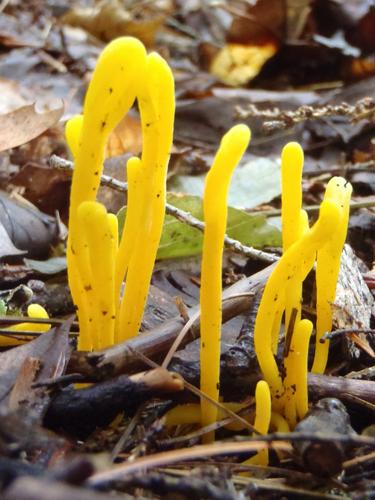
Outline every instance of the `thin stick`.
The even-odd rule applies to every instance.
[[[332,340],[332,339],[343,335],[352,334],[357,334],[361,333],[366,334],[373,334],[375,333],[375,329],[369,329],[353,328],[349,328],[347,329],[339,329],[332,332],[329,332],[325,333],[319,341],[320,343],[324,343],[328,340]]]
[[[276,255],[269,253],[244,245],[237,240],[225,235],[224,240],[226,248],[255,260],[259,260],[268,263],[273,263],[279,259]],[[204,223],[187,212],[167,203],[166,206],[166,213],[174,217],[181,222],[186,224],[203,232],[205,227]],[[66,160],[55,155],[51,155],[49,162],[50,166],[67,172],[72,174],[74,167],[73,162]],[[120,192],[126,192],[128,187],[127,183],[119,181],[118,180],[106,175],[101,175],[101,185],[109,187]]]
[[[15,324],[25,322],[29,323],[42,324],[51,324],[60,325],[66,323],[66,320],[62,319],[52,318],[36,318],[25,316],[0,316],[0,324],[4,323]],[[73,322],[71,325],[78,328],[78,322]]]

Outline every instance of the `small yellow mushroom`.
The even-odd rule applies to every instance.
[[[165,416],[166,420],[165,424],[167,427],[181,425],[199,424],[201,420],[201,414],[200,405],[195,403],[179,404],[167,412]],[[237,413],[247,406],[246,403],[231,402],[221,403],[225,408],[235,413]],[[225,427],[230,430],[243,430],[244,426],[241,422],[234,421],[231,423],[226,425]],[[218,408],[218,420],[224,419],[228,417],[228,413],[223,408]]]
[[[254,427],[261,435],[267,435],[268,433],[271,420],[271,396],[268,384],[263,379],[257,383],[255,394],[255,416]],[[256,455],[245,461],[244,464],[262,465],[264,466],[268,465],[268,449],[259,450]]]
[[[24,332],[28,331],[32,332],[41,333],[47,332],[51,328],[51,324],[43,323],[30,323],[24,322],[8,327],[8,329],[17,332]],[[31,318],[49,319],[47,311],[39,304],[30,304],[27,309],[27,315]],[[30,337],[18,338],[7,337],[5,336],[0,336],[0,346],[12,346],[19,345],[25,342],[30,340]]]
[[[293,350],[295,377],[295,396],[297,415],[300,420],[304,418],[308,410],[308,351],[309,343],[313,327],[311,321],[305,319],[298,322],[295,327],[291,348]]]
[[[276,412],[272,411],[271,416],[270,425],[271,429],[275,431],[276,432],[285,433],[290,432],[290,428],[287,421],[283,416]]]
[[[245,151],[250,141],[250,131],[246,125],[236,125],[224,135],[212,166],[206,178],[203,203],[205,227],[202,258],[200,303],[201,311],[201,349],[200,356],[201,390],[217,402],[219,395],[220,364],[220,347],[222,312],[222,257],[227,218],[227,198],[231,176],[235,168]],[[217,407],[202,397],[201,402],[201,420],[202,426],[210,425],[217,420]],[[206,441],[212,440],[215,434],[212,433],[206,437]]]
[[[284,147],[282,152],[281,159],[282,215],[282,229],[283,249],[284,253],[299,237],[300,214],[302,207],[302,174],[304,157],[302,148],[297,142],[291,142]]]
[[[114,291],[115,291],[114,280],[115,262],[113,258],[115,241],[113,231],[116,227],[114,224],[113,217],[109,216],[104,206],[100,203],[87,201],[80,204],[77,214],[82,227],[80,235],[83,239],[83,243],[77,247],[79,252],[79,247],[87,245],[87,247],[82,249],[85,250],[87,268],[86,273],[90,278],[90,282],[86,286],[92,288],[86,292],[91,294],[93,307],[96,313],[93,319],[94,325],[91,326],[97,333],[97,337],[94,343],[94,349],[99,349],[113,345],[114,341],[115,315],[116,311]]]
[[[317,293],[317,316],[315,354],[312,370],[315,373],[324,373],[328,359],[329,341],[327,341],[323,344],[319,342],[324,333],[332,331],[332,305],[335,299],[337,280],[339,275],[341,254],[346,238],[349,217],[350,201],[352,190],[352,186],[344,179],[340,177],[333,177],[329,182],[326,189],[324,200],[330,200],[338,206],[340,210],[340,219],[334,231],[324,247],[319,250],[317,257],[316,275]]]
[[[281,159],[282,210],[281,218],[282,222],[282,227],[283,253],[300,237],[300,229],[302,202],[302,174],[304,157],[302,148],[297,142],[290,142],[283,149]],[[297,317],[300,313],[300,307],[302,292],[302,283],[289,282],[286,286],[285,323],[287,329],[293,308],[297,309]]]

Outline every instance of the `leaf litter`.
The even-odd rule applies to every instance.
[[[229,217],[228,234],[245,244],[262,248],[280,246],[280,236],[263,211],[281,207],[277,160],[282,146],[292,138],[302,143],[306,158],[304,204],[318,205],[329,172],[344,174],[354,185],[354,200],[368,205],[352,211],[348,241],[361,261],[347,254],[335,307],[336,328],[349,333],[334,337],[329,376],[311,376],[309,382],[312,400],[320,400],[305,427],[287,436],[268,436],[256,442],[222,427],[216,431],[222,441],[210,446],[199,445],[200,429],[181,427],[172,435],[164,426],[163,414],[178,403],[196,401],[199,376],[198,345],[200,232],[168,215],[143,323],[141,334],[133,340],[97,353],[75,352],[76,333],[67,321],[25,344],[1,352],[0,385],[0,464],[3,498],[29,498],[30,489],[40,498],[104,498],[110,495],[92,488],[117,490],[130,496],[161,497],[175,492],[184,497],[231,498],[247,497],[356,498],[372,494],[373,439],[371,435],[375,400],[372,370],[374,353],[372,277],[374,256],[373,233],[374,116],[368,116],[354,124],[349,113],[297,120],[299,108],[339,106],[346,102],[353,106],[364,97],[373,99],[374,15],[370,3],[301,2],[297,7],[277,2],[170,2],[165,0],[145,5],[104,0],[99,5],[81,1],[67,6],[57,2],[33,2],[30,8],[17,1],[2,5],[0,71],[2,76],[0,176],[3,210],[0,262],[1,288],[5,297],[21,283],[29,285],[34,298],[63,318],[73,310],[67,297],[64,253],[60,230],[67,217],[69,176],[49,170],[48,159],[53,154],[68,158],[60,120],[80,110],[85,87],[103,42],[119,34],[137,34],[167,58],[176,79],[177,108],[174,151],[172,155],[169,202],[201,218],[201,184],[222,133],[240,120],[238,110],[255,109],[244,121],[252,127],[251,161],[238,170]],[[251,343],[251,326],[258,307],[260,290],[271,270],[262,263],[228,250],[224,259],[224,280],[230,284],[225,292],[221,387],[224,398],[240,401],[252,395],[259,373]],[[124,179],[125,154],[137,154],[142,141],[137,110],[111,137],[108,154],[114,162],[106,173]],[[267,439],[274,441],[273,467],[249,468],[244,476],[240,459],[261,448]],[[171,361],[168,372],[158,368],[188,318],[195,315],[195,321]],[[287,128],[264,134],[267,111],[282,120],[286,111],[292,118]],[[42,97],[48,108],[56,97],[64,100],[65,107],[38,113],[33,103]],[[103,200],[115,212],[127,202],[123,192],[114,203],[109,188]],[[37,207],[14,207],[14,198],[22,195]],[[337,414],[353,427],[329,428]],[[326,478],[320,462],[326,457],[334,478]],[[11,316],[1,319],[1,331],[7,330]],[[308,314],[314,315],[314,290],[310,289],[311,307]],[[343,408],[337,408],[328,398],[340,398]],[[20,301],[18,315],[24,313],[28,303]],[[93,384],[78,392],[76,384]],[[94,451],[107,456],[101,464]],[[109,460],[115,448],[117,466]],[[314,435],[316,422],[323,435]]]

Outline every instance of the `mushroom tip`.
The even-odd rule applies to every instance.
[[[223,136],[222,141],[222,145],[225,147],[229,146],[234,149],[245,150],[250,142],[251,134],[250,128],[244,124],[239,124],[234,126]]]
[[[304,158],[304,154],[303,150],[301,146],[298,142],[293,141],[286,144],[282,150],[281,159],[283,164],[294,167],[296,163],[301,165],[301,169],[303,162]]]

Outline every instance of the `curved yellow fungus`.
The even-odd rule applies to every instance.
[[[331,331],[332,327],[332,305],[335,299],[337,280],[339,275],[341,254],[346,238],[349,217],[350,201],[352,190],[352,186],[344,179],[340,177],[333,177],[328,183],[324,199],[330,200],[338,206],[340,210],[340,219],[337,226],[324,247],[320,249],[317,255],[316,277],[317,295],[317,316],[315,354],[312,370],[315,373],[324,373],[328,358],[329,344],[329,340],[323,344],[319,342],[324,333]]]
[[[139,226],[130,256],[126,277],[125,289],[120,308],[119,317],[118,340],[124,340],[132,337],[138,333],[141,322],[155,260],[162,230],[165,213],[167,168],[172,145],[175,103],[174,98],[174,82],[172,73],[167,63],[158,54],[154,53],[147,56],[146,73],[146,78],[139,80],[138,98],[142,122],[143,146],[141,161],[142,175],[142,188],[141,192],[142,202],[141,211],[139,215]]]
[[[237,125],[228,131],[223,137],[212,166],[206,177],[203,205],[205,226],[202,258],[200,303],[201,311],[200,336],[201,340],[200,355],[201,368],[200,389],[217,402],[219,398],[220,361],[220,347],[222,312],[222,257],[227,218],[227,198],[231,176],[235,168],[245,151],[250,141],[250,131],[246,125]],[[201,420],[202,426],[210,425],[217,420],[217,407],[212,405],[207,399],[201,398]],[[213,433],[207,436],[207,441],[212,440],[214,436]]]
[[[83,122],[83,114],[74,116],[66,122],[65,127],[65,137],[74,159],[77,155],[79,150],[79,146],[80,136],[82,128]]]
[[[96,300],[87,283],[92,281],[92,273],[85,275],[89,267],[87,251],[80,241],[80,231],[77,212],[79,205],[85,201],[94,201],[99,187],[103,164],[106,144],[110,133],[135,101],[139,80],[144,78],[144,71],[146,63],[146,52],[143,44],[134,38],[124,37],[113,41],[105,48],[99,58],[86,94],[83,115],[72,118],[66,125],[66,136],[74,157],[75,168],[73,173],[70,199],[69,232],[67,250],[68,272],[69,283],[80,323],[79,349],[89,349],[103,344],[99,337],[97,321],[94,321]],[[105,342],[114,337],[106,332],[104,336]]]
[[[257,383],[255,394],[255,414],[254,427],[259,433],[264,435],[268,434],[271,418],[271,396],[268,384],[263,379]],[[253,464],[266,466],[268,463],[268,449],[259,450],[256,455],[245,461],[244,464]]]
[[[284,391],[283,384],[274,356],[272,348],[272,332],[274,317],[273,303],[278,300],[279,293],[285,296],[285,284],[296,277],[301,281],[306,277],[311,268],[311,260],[316,251],[323,246],[336,227],[340,219],[340,211],[336,204],[328,199],[321,203],[319,218],[313,227],[293,244],[287,250],[274,269],[265,287],[259,307],[254,330],[254,344],[257,357],[262,372],[270,388],[276,410],[282,406],[280,399]]]

